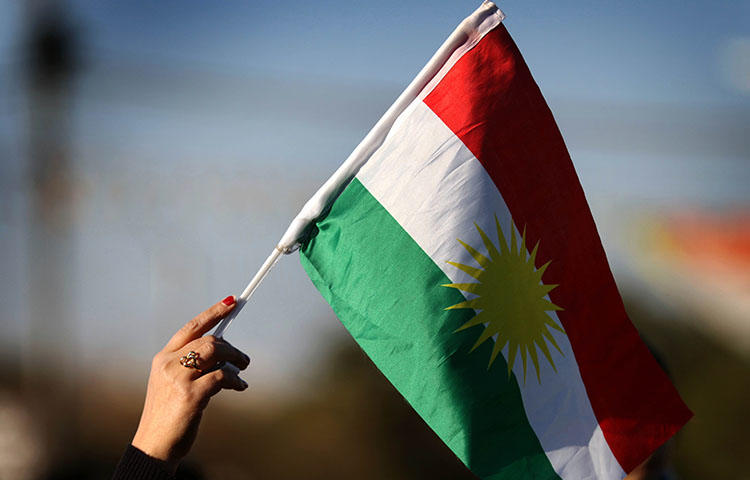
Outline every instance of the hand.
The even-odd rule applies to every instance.
[[[238,375],[240,370],[246,369],[250,361],[247,356],[224,340],[210,336],[203,336],[232,311],[236,304],[234,296],[230,296],[206,310],[182,327],[153,359],[143,412],[132,445],[148,455],[163,461],[168,470],[174,473],[180,460],[187,454],[195,439],[202,414],[210,398],[223,389],[244,390],[249,386]],[[180,359],[192,351],[198,354],[197,368],[187,368],[181,364]],[[217,369],[219,362],[228,362],[223,366]]]

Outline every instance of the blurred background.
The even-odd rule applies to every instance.
[[[346,157],[457,24],[478,6],[476,1],[264,2],[132,1],[128,2],[0,0],[0,363],[0,479],[108,478],[137,425],[151,357],[177,328],[208,305],[244,287],[304,202]],[[748,478],[750,371],[750,2],[570,2],[501,2],[509,28],[546,97],[568,145],[632,321],[661,358],[695,417],[667,448],[675,478]],[[185,469],[198,478],[472,478],[362,354],[304,274],[296,255],[283,258],[230,329],[227,338],[254,358],[246,377],[252,388],[245,394],[226,392],[213,401]]]

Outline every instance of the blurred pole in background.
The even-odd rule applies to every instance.
[[[73,213],[73,180],[71,172],[71,107],[74,82],[80,64],[77,37],[66,15],[65,7],[61,2],[38,0],[25,2],[23,13],[27,36],[24,48],[28,117],[28,174],[29,210],[28,264],[30,281],[28,303],[30,321],[23,364],[23,387],[28,397],[40,403],[34,407],[47,433],[52,461],[66,450],[75,447],[77,416],[72,372],[75,365],[71,329],[71,300],[74,279],[71,268],[74,252],[72,237]]]

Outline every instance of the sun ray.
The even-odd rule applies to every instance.
[[[480,312],[453,332],[458,332],[477,325],[484,323],[483,317],[482,316],[484,312]]]
[[[551,318],[547,317],[545,320],[545,324],[558,331],[562,333],[565,333],[563,329],[552,320]]]
[[[456,262],[448,261],[445,262],[461,270],[470,275],[475,279],[479,279],[484,270],[473,267]]]
[[[510,234],[511,240],[510,251],[513,255],[517,252],[516,237],[516,233],[514,224],[512,220],[511,220],[510,224],[511,230]]]
[[[546,284],[541,280],[551,262],[549,260],[537,269],[536,264],[539,255],[540,241],[536,242],[530,253],[527,249],[527,227],[518,232],[511,218],[508,239],[504,234],[497,216],[495,216],[498,244],[494,244],[479,224],[474,225],[487,252],[487,256],[459,239],[458,241],[473,258],[481,268],[450,261],[446,263],[468,274],[478,281],[466,283],[447,283],[442,286],[460,291],[472,297],[448,307],[445,310],[464,309],[473,309],[475,314],[454,331],[460,332],[476,326],[484,326],[469,351],[473,352],[493,337],[495,342],[489,352],[488,370],[507,345],[506,361],[509,377],[515,365],[520,364],[524,385],[528,370],[533,365],[537,380],[541,384],[542,368],[541,362],[546,361],[557,372],[550,344],[564,357],[563,353],[550,330],[566,333],[552,312],[564,310],[549,298],[549,294],[557,288],[558,284]]]
[[[443,284],[442,286],[456,289],[462,291],[470,293],[475,293],[481,285],[480,283],[453,283],[451,284]]]
[[[556,305],[550,301],[546,299],[543,299],[541,303],[546,307],[545,310],[550,310],[559,311],[563,308]]]
[[[535,267],[535,265],[536,257],[539,245],[539,241],[538,240],[532,251],[527,262],[528,263],[532,266]]]
[[[485,268],[490,264],[490,260],[485,257],[485,256],[469,245],[465,243],[459,239],[459,243],[468,251],[477,262],[481,266]]]
[[[500,249],[503,256],[507,255],[509,254],[506,240],[496,214],[495,216],[495,220]]]
[[[475,226],[480,235],[485,246],[490,256],[493,261],[498,261],[500,257],[500,254],[492,242],[483,230],[475,223]]]
[[[479,308],[479,300],[476,298],[469,300],[447,307],[445,310],[460,309],[470,308],[472,309]]]
[[[492,329],[488,327],[482,333],[470,351],[474,351],[477,348],[483,343],[490,338],[497,332]]]
[[[509,376],[512,371],[515,360],[516,354],[518,347],[518,341],[509,341],[508,356],[509,360],[508,361],[508,372]]]
[[[537,355],[536,350],[536,346],[532,343],[528,348],[529,354],[535,369],[537,379],[540,384],[541,382],[540,373],[540,369]],[[524,370],[524,383],[526,379],[525,376],[525,367]]]
[[[549,331],[545,331],[543,334],[547,339],[557,350],[561,355],[564,355],[551,333]]]
[[[548,293],[559,285],[557,284],[544,284],[546,285],[541,285],[540,288],[542,290],[543,294],[547,294]]]
[[[489,364],[490,366],[494,362],[498,354],[500,353],[507,342],[507,339],[503,339],[502,335],[499,333],[495,341],[495,344],[492,351]]]
[[[555,372],[557,372],[557,370],[552,359],[549,349],[546,342],[543,338],[538,338],[534,340],[552,367]]]
[[[540,280],[541,280],[541,278],[544,274],[549,265],[550,265],[551,261],[548,261],[539,268],[536,272]]]

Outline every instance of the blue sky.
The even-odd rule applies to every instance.
[[[478,5],[472,1],[434,2],[421,1],[337,2],[201,2],[197,1],[129,2],[101,2],[77,0],[73,3],[85,22],[95,50],[102,54],[131,56],[142,60],[197,63],[233,72],[290,74],[363,82],[406,84],[455,25]],[[499,4],[508,16],[506,23],[547,95],[626,101],[653,101],[747,105],[748,98],[723,87],[719,72],[719,55],[725,44],[733,38],[749,35],[750,9],[748,2],[671,1],[651,2],[594,1],[574,2],[545,1],[541,2],[506,2]]]
[[[479,2],[470,1],[289,2],[102,1],[72,0],[68,9],[81,30],[87,61],[73,99],[71,151],[78,193],[68,285],[71,309],[66,320],[79,362],[114,368],[124,355],[147,371],[148,358],[176,326],[210,302],[244,286],[302,204],[350,152],[453,29]],[[568,146],[619,282],[629,260],[628,229],[632,211],[651,213],[681,207],[717,208],[748,205],[750,99],[741,59],[729,47],[750,38],[750,2],[570,2],[503,2],[507,25],[552,108]],[[25,123],[20,67],[21,2],[0,1],[0,271],[9,272],[0,283],[0,338],[23,350],[28,314],[25,304],[33,294],[27,265],[29,225],[24,177]],[[253,302],[232,327],[229,337],[256,358],[255,383],[275,384],[312,374],[305,368],[342,329],[293,257],[284,259],[259,289]],[[726,62],[735,62],[741,78],[726,79]]]

